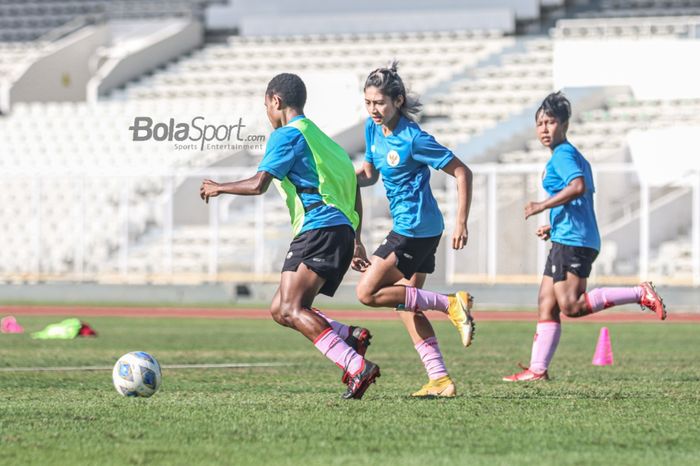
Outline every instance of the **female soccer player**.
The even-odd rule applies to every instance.
[[[443,219],[430,187],[430,167],[443,171],[456,178],[459,203],[457,220],[452,237],[452,248],[461,249],[466,245],[468,237],[467,223],[471,199],[472,173],[450,150],[437,143],[433,137],[421,129],[411,118],[421,108],[419,103],[407,94],[403,81],[397,72],[397,62],[392,62],[388,68],[379,68],[369,74],[364,87],[365,105],[370,116],[365,124],[366,154],[362,168],[357,171],[359,186],[369,186],[375,183],[381,173],[389,202],[394,225],[392,230],[368,262],[362,241],[356,238],[356,254],[352,267],[363,272],[357,290],[358,299],[365,305],[376,307],[394,307],[403,312],[399,313],[409,333],[428,374],[429,382],[413,395],[418,397],[455,396],[456,388],[446,369],[434,331],[423,311],[431,310],[445,312],[457,328],[465,347],[471,344],[474,331],[473,320],[470,311],[474,300],[467,292],[460,292],[449,296],[422,289],[427,275],[435,270],[435,255],[444,227]]]
[[[571,110],[569,101],[558,91],[547,96],[535,114],[537,136],[542,144],[551,150],[552,154],[546,166],[542,182],[544,188],[550,197],[542,202],[529,202],[525,207],[525,219],[550,208],[550,224],[538,228],[535,234],[543,240],[551,239],[552,245],[545,267],[538,298],[539,318],[532,349],[530,366],[521,372],[503,378],[504,381],[515,382],[548,379],[548,368],[559,342],[561,331],[560,313],[573,317],[581,317],[621,304],[636,303],[656,313],[661,320],[666,318],[665,304],[650,282],[644,282],[638,286],[625,288],[597,288],[586,293],[587,280],[600,248],[600,238],[594,211],[593,196],[595,190],[590,164],[566,138]]]
[[[344,371],[343,382],[347,384],[347,390],[342,397],[359,399],[380,374],[379,367],[363,357],[370,338],[368,330],[344,325],[330,320],[312,307],[315,296],[320,293],[333,296],[351,263],[354,252],[355,229],[360,222],[361,204],[353,167],[348,155],[303,114],[307,91],[302,80],[294,74],[284,73],[274,77],[268,85],[264,100],[268,118],[274,130],[270,137],[256,175],[245,180],[221,184],[205,179],[200,189],[200,196],[205,201],[220,194],[259,195],[265,193],[273,178],[288,207],[295,235],[283,266],[280,285],[271,305],[271,314],[276,322],[299,332],[309,339],[328,358]]]

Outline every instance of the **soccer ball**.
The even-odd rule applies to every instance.
[[[119,358],[113,369],[113,383],[118,393],[124,396],[131,397],[150,397],[158,390],[161,384],[161,369],[159,363],[152,356],[145,352],[140,351],[128,353]]]

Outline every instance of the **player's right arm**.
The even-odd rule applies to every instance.
[[[366,250],[362,242],[361,236],[363,213],[360,186],[358,182],[356,189],[355,211],[359,214],[359,220],[356,232],[354,250],[352,262],[351,264],[353,269],[360,272],[364,272],[369,267],[370,263],[367,256]]]
[[[250,195],[259,195],[265,193],[274,178],[283,179],[290,170],[295,160],[295,153],[292,140],[299,131],[291,128],[287,129],[282,128],[275,131],[270,135],[263,158],[258,166],[257,173],[248,179],[227,183],[218,183],[211,180],[204,180],[200,188],[200,197],[208,203],[209,197],[215,197],[221,194]]]
[[[210,197],[215,197],[221,194],[246,195],[260,195],[266,192],[272,180],[272,175],[265,171],[258,171],[255,175],[247,179],[225,183],[218,183],[209,179],[204,180],[200,188],[200,196],[207,204]]]
[[[373,151],[374,145],[373,146],[374,125],[371,119],[367,118],[365,125],[365,154],[362,166],[356,170],[357,179],[357,183],[359,187],[371,186],[377,182],[380,173],[377,171],[373,162],[374,155]]]

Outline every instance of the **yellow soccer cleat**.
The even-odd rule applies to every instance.
[[[450,320],[460,333],[462,344],[466,347],[471,345],[474,334],[475,326],[473,317],[471,315],[471,309],[473,306],[473,297],[467,292],[461,291],[449,296],[448,316]]]
[[[435,380],[431,380],[420,389],[412,394],[412,397],[424,398],[445,397],[456,397],[456,387],[449,375],[445,376]]]

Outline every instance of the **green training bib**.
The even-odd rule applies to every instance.
[[[314,160],[319,180],[319,192],[325,204],[338,208],[348,219],[355,230],[359,224],[359,215],[355,210],[356,191],[357,183],[354,168],[349,156],[344,149],[324,133],[308,118],[302,118],[289,123],[288,125],[299,129],[308,145]],[[296,187],[286,176],[283,180],[274,180],[275,185],[282,196],[290,213],[294,237],[298,234],[303,226],[305,211]]]

